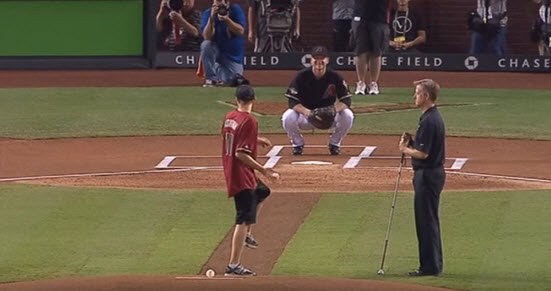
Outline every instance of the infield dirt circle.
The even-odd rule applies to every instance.
[[[1,290],[275,290],[436,290],[440,288],[381,281],[359,280],[336,278],[316,278],[268,276],[281,253],[321,196],[326,192],[393,191],[399,159],[396,136],[349,135],[345,140],[342,154],[336,157],[327,155],[327,134],[311,134],[306,136],[307,146],[304,157],[295,157],[291,155],[287,137],[283,135],[271,135],[267,137],[281,149],[277,154],[280,158],[273,167],[281,173],[281,181],[269,183],[273,193],[261,214],[255,237],[264,243],[260,249],[244,252],[243,263],[260,274],[258,278],[230,279],[219,276],[209,279],[205,276],[190,275],[130,276],[116,276],[96,278],[77,278],[0,284]],[[29,140],[0,139],[0,180],[4,183],[12,182],[80,186],[179,189],[224,189],[225,185],[220,167],[218,136],[165,136],[160,137],[129,137]],[[551,141],[539,141],[449,137],[447,141],[448,175],[445,191],[513,189],[551,189],[551,169],[545,162],[551,160]],[[200,82],[191,70],[145,70],[141,71],[0,71],[1,87],[125,86],[199,86]],[[511,88],[551,89],[546,74],[502,74],[418,72],[383,72],[381,87],[410,87],[412,80],[429,77],[439,81],[443,87],[462,87]],[[296,72],[286,71],[255,71],[249,78],[254,85],[286,86]],[[222,275],[228,260],[231,230],[204,265],[201,274],[210,268]],[[407,165],[403,172],[400,190],[411,191],[411,171]],[[361,156],[367,149],[371,149],[370,155],[360,158],[352,167],[346,168],[352,158]],[[178,156],[162,169],[155,169],[167,156]],[[269,149],[264,149],[260,160],[267,163]],[[345,78],[353,83],[353,72],[343,72]],[[455,162],[462,158],[467,159],[461,167]],[[297,165],[292,163],[298,161],[308,163]],[[284,216],[287,223],[278,223]],[[279,209],[286,209],[284,214]]]

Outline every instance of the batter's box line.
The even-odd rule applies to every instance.
[[[177,169],[181,167],[170,166],[175,159],[180,158],[221,158],[221,156],[212,156],[208,155],[200,156],[181,156],[172,155],[166,156],[154,167],[159,170],[172,169]],[[283,157],[279,155],[282,150],[287,147],[293,147],[289,145],[276,145],[265,155],[268,159],[264,165],[267,168],[272,168],[276,166],[279,160]],[[347,162],[343,168],[354,167],[359,162],[358,157],[369,157],[377,147],[371,146],[347,145],[349,146],[341,146],[341,148],[363,148],[362,152],[357,157],[353,157]],[[326,148],[326,145],[306,145],[305,148]]]
[[[358,165],[362,159],[400,159],[400,156],[371,156],[377,147],[375,146],[348,145],[340,148],[363,148],[359,155],[357,156],[350,157],[343,167],[343,169],[367,169],[364,167],[358,167]],[[173,155],[169,156],[165,156],[155,168],[159,170],[174,169],[180,169],[186,167],[176,166],[170,166],[175,159],[180,158],[186,159],[193,158],[220,158],[222,157],[217,155],[189,156],[180,156]],[[269,168],[274,168],[278,163],[282,157],[280,154],[283,149],[293,147],[289,145],[274,145],[265,156],[268,160],[265,162],[264,167]],[[446,160],[452,160],[454,161],[451,167],[445,169],[450,170],[461,170],[469,158],[446,158]],[[323,148],[328,147],[325,145],[306,145],[305,148]],[[216,166],[207,167],[203,169],[214,169]],[[196,167],[191,167],[197,170],[201,170],[204,168]],[[381,169],[387,169],[393,167],[379,167]],[[369,169],[376,169],[377,167],[369,167]]]

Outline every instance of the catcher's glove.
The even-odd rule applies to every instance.
[[[412,147],[413,145],[413,137],[410,133],[406,132],[404,132],[401,137],[402,141],[406,146],[407,147]]]
[[[308,122],[318,129],[329,129],[333,125],[335,118],[336,112],[335,108],[332,104],[331,106],[316,108],[311,111],[308,117]]]

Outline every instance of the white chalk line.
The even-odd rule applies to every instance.
[[[176,168],[164,170],[152,170],[134,171],[112,172],[95,173],[79,174],[68,174],[54,175],[36,176],[24,177],[4,178],[0,179],[0,182],[7,182],[24,181],[45,179],[68,178],[92,177],[101,176],[109,176],[128,175],[132,175],[152,173],[182,172],[188,171],[201,170],[205,170],[222,169],[221,166],[209,166],[205,167],[196,167]]]
[[[223,168],[220,166],[208,166],[204,167],[198,167],[178,168],[162,170],[129,171],[121,172],[94,173],[82,174],[49,175],[43,176],[22,177],[8,178],[0,179],[0,182],[8,182],[25,181],[46,179],[67,178],[92,177],[101,176],[135,175],[139,174],[156,173],[182,172],[200,170],[219,170]],[[452,171],[448,171],[445,173],[449,174],[471,176],[491,178],[507,180],[513,180],[530,182],[551,183],[551,180],[522,177],[485,174],[464,172]],[[399,167],[357,167],[354,169],[363,170],[395,170]],[[410,167],[404,167],[405,170],[414,170]],[[446,168],[446,170],[450,170],[450,168]]]
[[[480,177],[493,178],[509,180],[515,180],[533,182],[547,183],[551,183],[551,180],[545,179],[528,178],[524,177],[508,176],[501,175],[481,174],[477,173],[461,172],[451,171],[445,173],[450,174],[460,175],[471,176],[476,176]]]
[[[452,171],[455,169],[449,168],[445,168],[447,174],[459,175],[472,176],[488,178],[500,179],[507,180],[514,180],[532,182],[547,183],[551,183],[551,180],[545,179],[541,179],[522,177],[514,176],[496,175],[488,174],[474,173],[466,172]],[[367,170],[395,170],[399,167],[357,167],[354,169]],[[412,171],[414,169],[411,167],[403,167],[403,169]]]

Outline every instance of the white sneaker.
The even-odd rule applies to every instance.
[[[366,84],[362,81],[358,81],[356,86],[355,95],[362,95],[366,94]]]
[[[371,82],[371,84],[369,86],[369,94],[372,95],[379,95],[380,93],[378,85],[376,82]]]
[[[216,82],[212,80],[209,79],[205,79],[205,81],[203,85],[201,86],[206,88],[209,87],[214,87]]]

